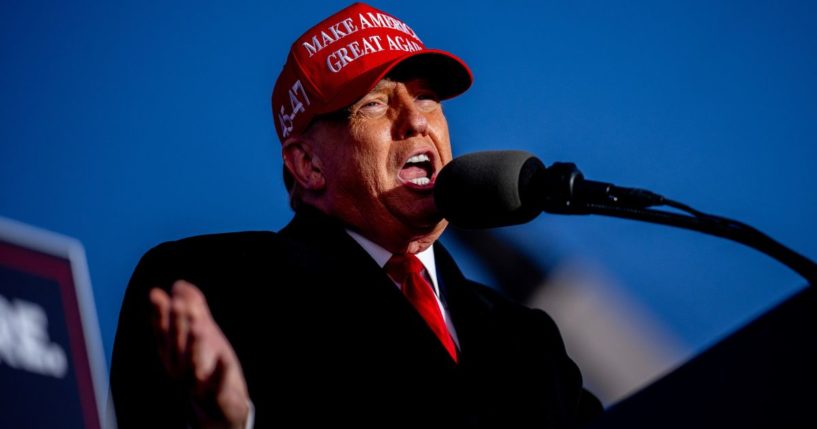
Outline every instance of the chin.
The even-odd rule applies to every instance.
[[[418,232],[424,233],[430,233],[439,230],[440,232],[446,227],[448,223],[435,208],[434,210],[423,213],[419,213],[412,217],[411,225],[413,225]]]
[[[426,195],[419,195],[414,192],[408,192],[403,188],[398,188],[396,191],[389,193],[389,198],[384,201],[384,205],[391,214],[393,218],[418,235],[427,234],[434,231],[438,228],[443,229],[447,223],[437,209],[432,196],[430,194]],[[444,223],[441,228],[441,223]]]

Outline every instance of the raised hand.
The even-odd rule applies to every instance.
[[[188,388],[197,426],[204,428],[244,428],[249,415],[250,400],[241,365],[231,345],[213,318],[203,294],[195,285],[183,280],[179,280],[174,283],[169,294],[159,288],[150,290],[150,300],[152,305],[154,330],[156,334],[160,356],[170,376]]]

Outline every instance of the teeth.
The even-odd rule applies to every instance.
[[[406,163],[415,163],[426,162],[430,161],[430,158],[425,154],[421,154],[413,156],[406,161]]]
[[[417,185],[423,186],[428,184],[432,181],[429,178],[425,177],[421,177],[419,178],[411,179],[410,182]]]

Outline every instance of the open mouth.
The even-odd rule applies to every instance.
[[[429,189],[433,187],[435,169],[432,162],[431,154],[427,152],[417,154],[413,155],[407,159],[403,166],[398,173],[398,177],[403,184],[415,189]]]

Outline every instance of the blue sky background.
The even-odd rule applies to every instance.
[[[808,1],[550,1],[504,2],[378,1],[370,3],[397,16],[413,27],[428,46],[451,50],[470,64],[476,79],[470,92],[445,104],[456,154],[489,149],[526,149],[547,162],[574,161],[588,178],[647,188],[706,211],[745,221],[813,259],[817,259],[817,198],[813,171],[817,147],[817,3]],[[86,248],[106,352],[109,357],[125,283],[142,252],[159,242],[199,233],[251,229],[280,229],[291,216],[280,177],[281,165],[268,99],[291,42],[310,26],[347,4],[338,2],[70,1],[8,0],[0,3],[0,215],[81,239]],[[602,266],[615,283],[666,324],[690,352],[698,351],[805,285],[802,280],[778,263],[740,245],[690,232],[618,219],[543,215],[528,226],[511,228],[503,233],[537,258],[580,258]],[[478,266],[464,268],[480,278]]]

